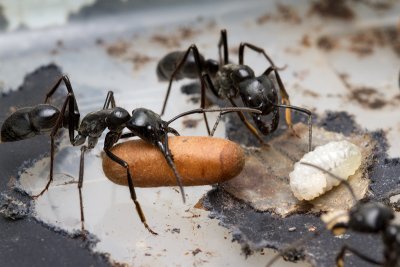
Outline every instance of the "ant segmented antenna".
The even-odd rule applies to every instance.
[[[275,104],[271,103],[271,105],[281,108],[283,108],[292,109],[305,114],[308,116],[308,131],[309,133],[308,148],[309,153],[312,149],[312,112],[307,109],[295,106],[289,105],[279,104]]]
[[[232,112],[241,112],[241,111],[245,112],[249,112],[259,114],[261,114],[261,111],[257,109],[245,107],[226,107],[224,108],[218,108],[202,109],[204,108],[195,109],[185,112],[182,113],[178,115],[171,119],[172,120],[167,121],[167,125],[168,125],[177,119],[187,115],[199,113],[214,112],[224,112],[224,114]]]

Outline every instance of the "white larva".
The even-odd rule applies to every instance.
[[[311,200],[321,195],[330,190],[335,186],[339,185],[340,181],[337,179],[333,178],[328,174],[315,168],[298,163],[301,162],[306,162],[311,163],[331,172],[337,176],[347,180],[349,176],[354,174],[361,164],[361,151],[359,147],[345,140],[341,141],[336,141],[317,147],[312,151],[304,155],[302,159],[294,165],[294,169],[289,175],[291,189],[295,197],[301,200]]]

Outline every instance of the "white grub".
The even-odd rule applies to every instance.
[[[301,162],[305,162],[313,164],[336,175],[337,176],[347,180],[349,176],[354,174],[361,164],[361,151],[359,147],[345,140],[341,141],[330,142],[324,145],[318,147],[314,150],[304,155],[302,159],[294,165],[294,170],[289,174],[290,180],[290,187],[295,197],[300,200],[311,200],[321,195],[330,190],[335,186],[340,185],[340,180],[334,178],[329,174],[310,166],[299,163]]]

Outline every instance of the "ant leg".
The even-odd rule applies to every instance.
[[[273,70],[278,84],[281,97],[281,102],[282,104],[290,106],[289,94],[287,92],[284,86],[276,67],[272,66],[265,71],[262,75],[268,76]],[[294,135],[298,136],[294,130],[292,121],[291,112],[289,109],[286,109],[285,114],[285,118],[286,122],[293,133]]]
[[[170,151],[168,145],[168,137],[167,132],[164,137],[164,144],[159,141],[157,143],[158,148],[160,149],[164,156],[168,164],[173,171],[176,178],[177,184],[179,187],[181,192],[183,203],[185,203],[186,202],[185,195],[182,183],[182,179],[178,171],[177,170],[173,160],[173,156]]]
[[[54,140],[55,136],[60,128],[61,128],[65,113],[67,105],[72,102],[74,98],[72,94],[70,93],[69,93],[63,105],[59,115],[57,119],[50,135],[51,141],[50,165],[50,171],[49,180],[44,188],[39,194],[31,196],[34,198],[37,198],[43,194],[44,192],[48,190],[50,184],[53,180],[53,173],[54,159],[55,147]]]
[[[219,58],[220,66],[221,66],[225,65],[229,63],[229,55],[227,37],[227,33],[226,29],[222,29],[220,39],[218,45]],[[223,47],[224,57],[223,61],[222,59],[221,50],[221,46]]]
[[[80,209],[81,223],[81,232],[84,238],[86,237],[84,223],[84,213],[83,198],[82,189],[83,185],[84,169],[84,154],[88,149],[88,147],[86,146],[82,146],[81,149],[80,163],[79,170],[78,190],[79,192]]]
[[[264,55],[264,56],[270,64],[272,66],[273,66],[279,70],[282,70],[286,68],[286,66],[285,66],[282,68],[277,68],[272,60],[268,55],[263,48],[258,47],[252,44],[245,42],[246,43],[241,43],[239,47],[239,64],[242,65],[244,64],[244,48],[247,47],[255,51]]]
[[[376,260],[364,255],[355,249],[352,248],[346,245],[342,247],[339,253],[336,258],[336,265],[339,267],[343,267],[344,265],[344,258],[346,250],[350,251],[351,252],[360,258],[367,262],[374,264],[383,266],[383,262],[376,261]]]
[[[70,142],[73,143],[74,137],[74,131],[78,129],[79,128],[80,114],[72,86],[69,79],[67,75],[62,75],[48,92],[46,95],[45,101],[43,102],[47,103],[49,99],[55,92],[59,87],[62,81],[63,81],[66,86],[68,92],[72,97],[73,101],[70,101],[68,109],[68,122],[69,122],[68,126]]]
[[[148,225],[146,221],[146,219],[139,202],[138,202],[134,187],[132,178],[129,169],[129,165],[123,160],[118,157],[114,154],[106,147],[104,147],[104,151],[109,158],[121,166],[126,169],[127,173],[128,186],[130,191],[131,198],[135,204],[136,210],[139,216],[141,221],[145,227],[151,234],[156,235],[158,234],[152,230]]]
[[[259,141],[262,145],[266,145],[266,144],[255,127],[250,123],[248,121],[245,117],[243,113],[241,112],[237,112],[238,115],[241,120],[250,131]],[[236,103],[235,103],[233,99],[229,98],[229,100],[234,107],[238,107]]]
[[[204,81],[202,78],[203,69],[202,64],[200,58],[200,54],[196,45],[192,44],[187,50],[181,60],[177,65],[169,80],[169,84],[166,95],[164,101],[161,113],[161,117],[164,114],[166,106],[169,96],[173,80],[174,80],[176,75],[177,75],[184,64],[191,51],[192,51],[195,61],[195,63],[197,67],[198,75],[200,80],[201,86],[201,107],[204,108],[205,104],[205,86]],[[207,118],[205,114],[203,114],[206,126],[208,133],[210,133],[209,125],[208,122]]]
[[[108,109],[110,106],[111,103],[111,108],[115,108],[116,106],[114,95],[113,91],[108,91],[105,102],[103,106],[103,110],[106,109]]]

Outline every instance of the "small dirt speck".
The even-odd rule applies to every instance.
[[[335,48],[337,47],[337,42],[335,41],[331,38],[327,36],[323,36],[319,38],[318,37],[317,44],[318,48],[325,51],[330,51]]]
[[[332,18],[337,19],[350,20],[354,19],[355,16],[353,11],[352,10],[348,5],[348,1],[344,0],[318,0],[320,1],[315,1],[311,6],[309,13],[310,14],[316,14],[324,18]]]
[[[122,56],[126,53],[127,53],[129,46],[129,44],[124,41],[121,40],[107,46],[106,50],[109,55],[118,57]]]
[[[196,248],[196,249],[192,251],[193,256],[197,255],[199,253],[203,251],[199,248]]]

